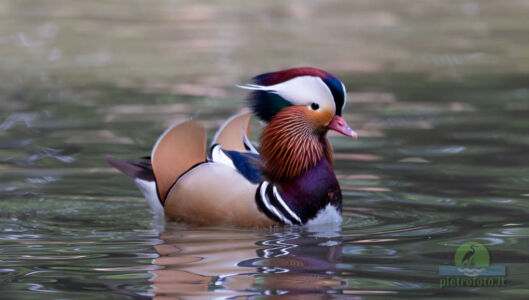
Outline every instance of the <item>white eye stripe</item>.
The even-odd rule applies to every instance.
[[[323,81],[319,77],[309,76],[300,76],[274,86],[269,86],[281,96],[287,100],[298,105],[309,105],[318,98],[318,102],[328,101],[333,99],[331,92]],[[320,107],[324,103],[319,103]]]
[[[237,86],[244,89],[267,91],[278,95],[295,105],[306,105],[310,106],[313,103],[317,103],[320,109],[326,109],[334,111],[336,110],[335,103],[331,90],[329,88],[321,78],[316,76],[299,76],[274,85],[266,86],[253,84],[249,84],[242,86]]]
[[[343,91],[343,100],[342,109],[342,113],[343,115],[343,111],[345,108],[347,100],[346,88],[344,84],[342,83],[341,83]]]

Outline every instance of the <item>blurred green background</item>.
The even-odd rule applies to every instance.
[[[315,66],[338,73],[428,72],[430,76],[455,77],[470,73],[494,72],[525,73],[529,70],[529,49],[527,17],[529,12],[528,1],[408,1],[404,0],[352,1],[275,1],[259,2],[227,1],[68,1],[50,0],[43,2],[22,0],[18,1],[2,1],[0,5],[0,64],[5,78],[3,84],[33,79],[43,82],[104,83],[136,87],[140,85],[186,92],[185,84],[196,85],[198,90],[210,89],[209,93],[216,94],[215,88],[230,86],[260,72],[304,65]]]

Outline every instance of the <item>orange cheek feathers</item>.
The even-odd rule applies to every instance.
[[[327,110],[313,111],[307,108],[305,113],[307,120],[309,120],[316,128],[321,127],[325,127],[329,124],[333,117],[333,112]]]

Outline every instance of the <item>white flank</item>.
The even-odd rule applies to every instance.
[[[152,211],[156,214],[163,215],[164,213],[164,209],[160,202],[158,198],[156,189],[156,185],[154,181],[148,181],[137,178],[134,181],[139,189],[147,200]]]
[[[340,223],[342,222],[342,218],[341,214],[332,204],[328,204],[325,208],[320,210],[314,218],[309,220],[306,224],[306,226],[311,226],[325,224],[336,223]]]

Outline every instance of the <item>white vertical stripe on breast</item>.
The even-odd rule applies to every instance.
[[[274,206],[270,204],[269,200],[266,196],[266,188],[268,187],[269,183],[265,181],[261,186],[260,193],[262,201],[266,208],[279,218],[283,222],[288,224],[292,224],[289,220],[280,213]]]
[[[292,217],[295,219],[300,223],[302,223],[302,222],[298,216],[292,211],[284,201],[277,190],[276,186],[273,186],[273,193],[275,197],[281,205],[290,215]]]

